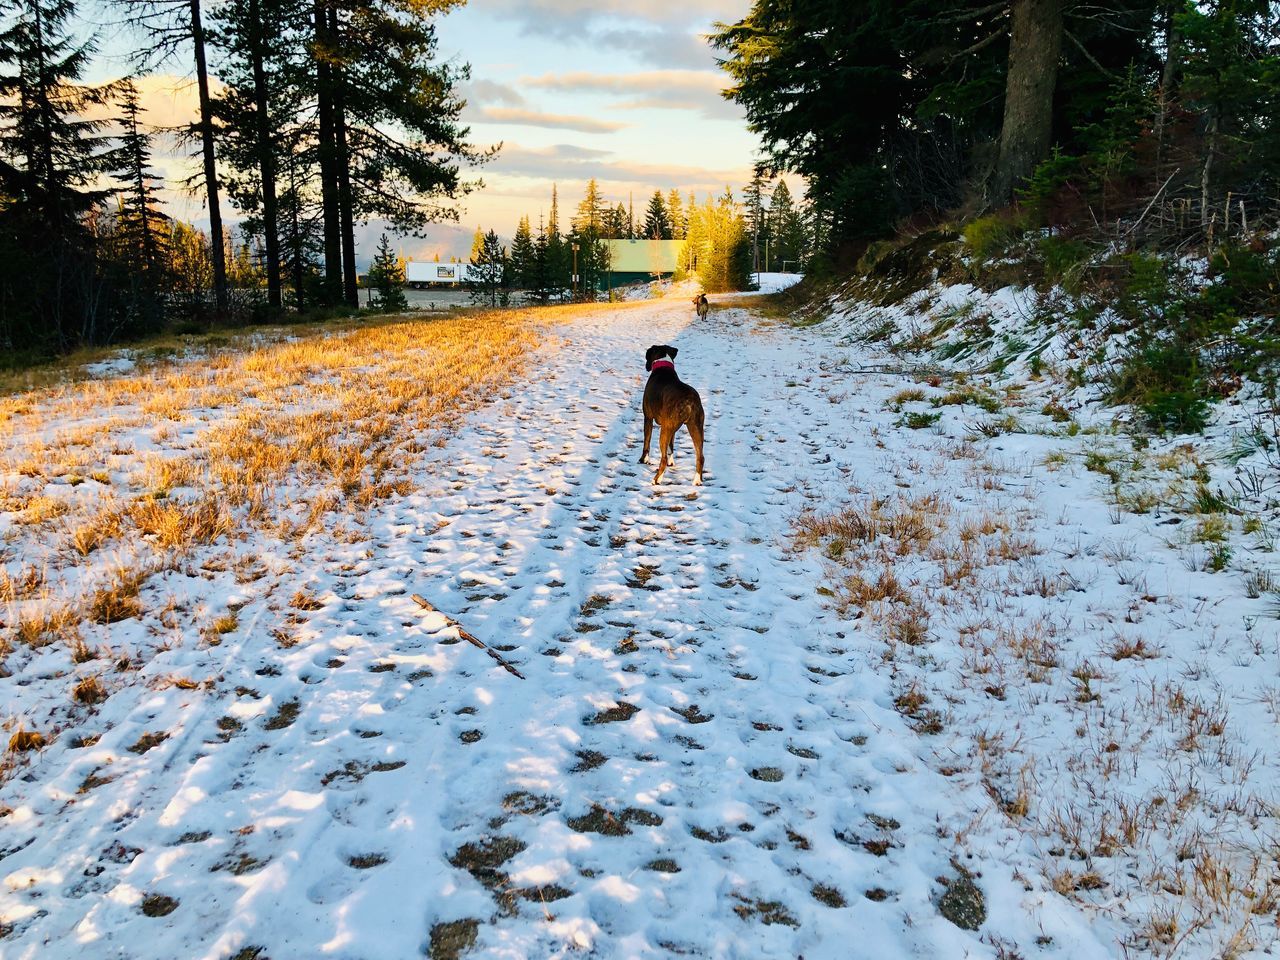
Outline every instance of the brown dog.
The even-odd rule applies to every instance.
[[[700,320],[705,320],[709,312],[709,302],[705,292],[693,298],[696,314]]]
[[[696,390],[678,378],[673,362],[678,352],[677,348],[667,345],[653,345],[646,352],[646,369],[650,374],[643,396],[644,444],[639,463],[647,463],[654,420],[659,424],[660,461],[653,483],[658,484],[667,468],[673,451],[675,434],[682,425],[687,428],[694,445],[696,456],[696,471],[694,485],[701,485],[704,465],[703,446],[705,417],[700,397]]]

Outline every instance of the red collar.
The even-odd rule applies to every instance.
[[[670,369],[674,371],[674,364],[671,360],[665,359],[661,359],[653,362],[651,366],[651,371],[656,371],[660,369]]]

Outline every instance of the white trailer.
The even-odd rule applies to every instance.
[[[443,285],[456,286],[468,279],[469,263],[445,263],[408,261],[405,266],[407,286]]]

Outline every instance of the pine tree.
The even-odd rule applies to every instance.
[[[505,252],[495,232],[491,230],[481,236],[481,242],[479,250],[473,252],[467,274],[467,288],[470,292],[472,302],[479,305],[485,305],[496,308],[499,304],[504,286],[504,280],[509,270]]]
[[[510,256],[512,279],[512,285],[518,289],[528,290],[533,286],[535,252],[534,243],[528,216],[521,216],[511,248]]]
[[[405,273],[403,265],[396,254],[391,248],[386,234],[383,233],[366,278],[366,283],[377,295],[371,298],[369,305],[371,309],[384,313],[401,312],[407,310],[409,305],[403,290],[405,283]]]
[[[769,240],[769,231],[766,210],[767,191],[765,182],[758,169],[743,192],[746,215],[747,228],[752,244],[752,269],[759,272],[764,249]]]
[[[731,189],[715,201],[709,199],[705,204],[692,207],[689,212],[689,231],[681,264],[687,273],[696,274],[707,292],[717,292],[748,289],[751,283],[751,243],[742,209],[735,201]]]
[[[583,231],[589,231],[597,235],[601,232],[606,208],[605,202],[601,194],[596,180],[592,178],[589,182],[583,199],[579,204],[572,226]]]
[[[121,132],[117,154],[122,162],[116,172],[121,182],[119,211],[117,215],[116,234],[117,255],[132,263],[144,288],[153,293],[165,280],[170,233],[169,219],[162,211],[156,198],[155,182],[160,178],[151,168],[151,135],[143,129],[140,104],[136,87],[130,79],[122,84],[119,104]]]
[[[276,42],[281,23],[287,22],[291,13],[290,0],[229,0],[219,6],[211,39],[223,52],[221,77],[224,91],[213,101],[213,115],[222,121],[218,131],[223,141],[223,158],[235,172],[227,187],[239,207],[249,215],[252,228],[262,239],[268,306],[277,311],[283,307],[281,224],[279,170],[284,164],[283,118],[296,114],[300,104],[298,91],[289,84],[298,69],[291,56],[293,45]]]
[[[664,199],[660,191],[655,191],[648,204],[642,230],[645,239],[672,239],[672,230]]]
[[[686,238],[688,225],[684,205],[678,190],[673,187],[668,194],[666,203],[668,216],[671,226],[671,239],[682,240]]]
[[[98,186],[99,177],[120,164],[103,129],[107,121],[85,117],[109,101],[113,89],[81,83],[94,49],[92,42],[76,43],[69,30],[75,11],[72,0],[12,0],[6,26],[0,32],[0,187],[6,198],[0,206],[0,235],[15,239],[0,263],[0,346],[66,349],[76,343],[104,339],[109,331],[97,282],[94,244],[81,219],[111,192]]]
[[[553,263],[549,237],[541,221],[539,231],[534,241],[534,252],[528,289],[528,297],[538,304],[547,304],[556,290],[555,267]]]
[[[547,285],[544,289],[547,297],[558,300],[563,299],[567,290],[572,288],[572,264],[571,253],[559,228],[558,185],[553,184],[553,191],[550,210],[546,230],[546,255]]]
[[[772,246],[768,251],[768,258],[763,267],[768,272],[779,266],[784,268],[788,263],[795,267],[799,266],[805,250],[805,229],[802,217],[793,202],[789,188],[785,180],[780,180],[773,193],[767,217],[768,231]]]
[[[214,313],[220,317],[227,315],[229,301],[225,255],[227,236],[222,225],[220,185],[216,168],[216,130],[207,59],[207,33],[202,0],[113,0],[125,10],[126,21],[144,41],[133,58],[142,70],[161,66],[190,49],[192,58],[190,68],[196,79],[198,118],[183,131],[200,145],[201,171],[192,183],[199,183],[204,195],[212,239],[209,244],[212,275],[209,287],[214,293]],[[205,313],[205,307],[202,298],[191,301],[190,312]]]
[[[473,239],[469,255],[469,260],[473,262],[484,253],[486,239],[486,235],[484,231],[481,227],[477,227],[473,235]]]
[[[619,202],[616,207],[606,211],[604,237],[608,239],[627,239],[627,213],[625,205]]]
[[[451,0],[420,0],[407,6],[398,0],[313,0],[313,31],[309,48],[311,60],[307,82],[315,101],[317,162],[320,166],[327,290],[335,290],[335,274],[340,272],[342,297],[355,302],[355,224],[375,217],[387,220],[400,232],[417,235],[431,222],[459,219],[455,202],[475,187],[462,178],[461,166],[476,166],[493,154],[476,150],[466,140],[469,130],[459,122],[463,104],[456,87],[470,75],[467,66],[438,61],[434,17],[455,5]]]

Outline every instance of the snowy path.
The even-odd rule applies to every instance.
[[[850,400],[820,390],[821,336],[755,324],[742,309],[719,309],[704,325],[690,325],[684,300],[609,311],[558,329],[527,382],[484,411],[422,470],[421,490],[367,519],[372,539],[333,537],[323,554],[305,556],[315,601],[292,613],[297,644],[282,650],[253,622],[220,650],[217,690],[145,695],[95,749],[105,783],[78,795],[87,766],[67,766],[53,785],[9,784],[2,799],[19,811],[3,828],[0,903],[15,921],[0,950],[6,958],[365,958],[446,957],[474,938],[475,957],[995,957],[992,939],[957,929],[934,906],[957,857],[985,890],[992,931],[1042,956],[1084,958],[1112,955],[1065,900],[1044,891],[1018,835],[1001,827],[985,792],[932,773],[855,623],[837,619],[818,593],[820,562],[788,547],[790,524],[810,496],[842,492],[878,455]],[[669,481],[656,491],[637,460],[644,347],[675,343],[681,376],[701,391],[708,413],[708,485],[691,487],[691,447],[682,432]],[[411,601],[417,592],[509,658],[528,679],[516,679]],[[122,750],[144,731],[165,728],[172,736],[139,756]],[[180,903],[167,917],[144,917],[138,900],[156,893]]]

